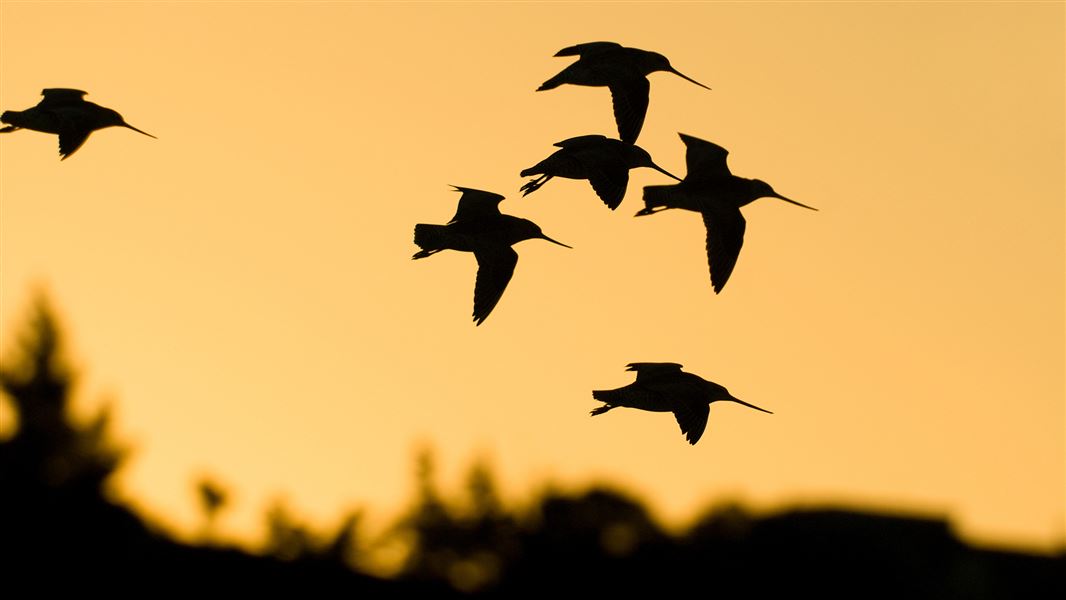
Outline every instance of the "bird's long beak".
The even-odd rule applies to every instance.
[[[682,179],[676,176],[655,164],[653,162],[650,166],[654,169],[680,182]]]
[[[127,123],[123,123],[123,126],[130,129],[154,139],[159,139],[153,135],[139,129]]]
[[[775,193],[771,196],[780,199],[801,207],[816,211],[818,211],[818,209],[798,202],[783,196]]]
[[[711,90],[709,87],[683,74],[672,67],[667,70],[697,85],[706,89]]]
[[[558,245],[571,249],[574,249],[570,246],[565,244],[551,238],[546,235],[542,234],[540,235],[541,239],[543,239]]]
[[[733,401],[743,405],[760,411],[769,414],[773,414],[772,412],[749,403],[743,401],[737,398],[730,396],[730,399]]]

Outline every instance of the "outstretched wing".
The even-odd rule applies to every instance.
[[[686,181],[693,182],[708,181],[731,176],[727,163],[728,151],[714,143],[683,134],[679,134],[687,148],[686,157],[687,170]]]
[[[610,139],[605,136],[596,134],[587,135],[572,137],[554,144],[555,147],[573,149],[594,146],[599,146],[603,144],[605,140]]]
[[[609,42],[599,41],[579,44],[565,48],[557,52],[554,56],[559,57],[576,55],[581,56],[617,50],[623,48],[620,44],[613,42]]]
[[[92,130],[88,128],[78,127],[71,127],[60,130],[59,137],[59,153],[62,160],[68,157],[81,147],[85,142],[89,136]]]
[[[697,443],[705,431],[709,414],[709,404],[704,402],[687,402],[680,402],[678,406],[674,411],[674,415],[681,430],[689,443],[693,445]]]
[[[474,306],[473,317],[477,325],[481,324],[491,312],[500,300],[512,276],[518,260],[518,255],[510,246],[502,245],[484,245],[473,250],[478,264],[474,295]]]
[[[643,125],[648,107],[650,84],[646,77],[640,76],[628,77],[609,86],[612,96],[615,119],[621,141],[631,144],[635,143],[639,135]]]
[[[487,216],[500,214],[498,205],[505,197],[499,194],[470,188],[466,188],[452,185],[454,189],[462,193],[458,204],[457,211],[449,223],[454,223],[460,220],[467,220]]]
[[[681,373],[682,365],[678,363],[666,362],[636,362],[627,364],[627,371],[635,371],[637,374],[636,382],[646,382],[675,375]]]
[[[43,98],[38,104],[39,107],[49,108],[63,106],[69,106],[75,104],[80,104],[87,92],[81,90],[66,88],[48,88],[41,91]]]
[[[604,164],[589,165],[587,169],[589,181],[597,195],[611,210],[616,209],[622,201],[627,189],[629,178],[629,170],[622,162]]]
[[[703,220],[707,231],[706,246],[711,279],[715,293],[720,293],[734,269],[742,246],[746,223],[739,209],[730,208],[703,212]]]

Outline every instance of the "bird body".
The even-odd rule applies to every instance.
[[[746,222],[739,209],[759,198],[772,197],[812,210],[818,210],[777,194],[770,185],[758,179],[747,179],[733,175],[729,170],[726,162],[728,151],[713,143],[683,134],[679,135],[687,147],[686,159],[687,171],[685,178],[678,184],[650,186],[644,188],[645,207],[635,215],[643,216],[673,208],[701,213],[707,231],[706,246],[712,284],[716,294],[721,291],[732,273],[742,248]]]
[[[421,249],[411,257],[417,259],[425,258],[443,250],[455,250],[473,253],[479,265],[475,284],[473,317],[477,326],[484,321],[499,301],[512,276],[519,256],[510,246],[528,239],[543,239],[564,247],[571,248],[545,235],[537,225],[529,220],[500,213],[498,205],[505,197],[491,192],[453,186],[462,193],[455,216],[445,225],[417,224],[414,231],[414,241]]]
[[[673,68],[666,57],[657,53],[634,48],[625,47],[613,42],[591,42],[568,47],[556,53],[555,57],[578,56],[578,60],[542,84],[536,91],[551,90],[563,84],[600,87],[605,86],[611,90],[614,111],[620,139],[627,143],[634,143],[639,135],[648,109],[650,84],[646,76],[655,71],[668,71],[702,87],[710,89]]]
[[[4,133],[22,129],[28,129],[58,135],[60,159],[65,159],[81,147],[93,131],[113,126],[120,126],[128,128],[150,137],[156,137],[126,123],[123,117],[116,111],[84,100],[85,92],[80,90],[65,88],[49,88],[42,91],[43,99],[35,106],[22,111],[6,111],[0,114],[0,122],[9,125],[0,130]]]
[[[538,189],[553,177],[588,180],[599,197],[613,211],[624,198],[628,185],[630,169],[641,167],[653,168],[679,181],[681,180],[655,164],[648,153],[640,147],[600,135],[587,135],[568,139],[554,144],[560,149],[535,165],[522,171],[519,176],[541,175],[521,187],[524,196]]]
[[[602,401],[605,405],[590,411],[593,417],[617,407],[626,407],[655,412],[672,412],[688,442],[693,445],[700,439],[706,427],[710,403],[717,401],[732,401],[766,413],[771,412],[732,396],[725,387],[692,374],[683,372],[681,363],[664,363],[643,362],[627,364],[627,370],[637,372],[636,381],[626,386],[612,390],[593,390],[593,398]]]

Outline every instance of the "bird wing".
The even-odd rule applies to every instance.
[[[609,86],[612,96],[615,119],[621,141],[631,144],[635,143],[643,125],[648,107],[650,84],[646,77],[640,76],[635,77],[628,77]]]
[[[735,266],[742,246],[746,223],[739,209],[729,208],[730,209],[712,210],[703,212],[703,219],[707,232],[706,247],[711,279],[715,293],[719,293],[727,282]]]
[[[690,444],[695,445],[703,434],[705,430],[709,414],[709,404],[705,402],[695,402],[685,401],[680,403],[674,411],[674,415],[681,430]]]
[[[451,186],[457,191],[462,193],[458,204],[457,211],[449,223],[475,218],[500,214],[498,205],[506,197],[495,193],[457,186]]]
[[[509,245],[485,244],[475,248],[474,252],[478,265],[474,295],[474,306],[473,317],[478,326],[484,321],[500,300],[512,276],[518,260],[518,255]]]
[[[62,160],[68,157],[81,147],[85,142],[89,136],[92,130],[84,127],[66,127],[59,132],[59,153]]]
[[[41,90],[43,98],[37,105],[41,107],[48,107],[67,106],[83,102],[83,97],[88,93],[81,90],[66,88],[50,88]]]
[[[555,54],[556,57],[571,56],[582,56],[615,50],[623,48],[620,44],[613,42],[609,42],[599,41],[579,44],[562,49]]]
[[[685,181],[694,182],[712,180],[731,176],[727,163],[728,151],[717,144],[683,134],[679,135],[687,147],[686,158],[687,172]]]
[[[599,198],[612,210],[616,209],[622,201],[627,189],[629,178],[629,170],[622,162],[603,164],[587,165],[588,179]]]
[[[682,365],[678,363],[666,362],[636,362],[627,364],[627,371],[635,371],[637,374],[636,382],[645,382],[681,373]]]
[[[595,134],[578,136],[555,143],[554,146],[561,148],[578,148],[599,145],[608,139],[606,136]]]

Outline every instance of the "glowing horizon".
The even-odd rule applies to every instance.
[[[446,490],[475,456],[490,455],[506,498],[522,496],[543,483],[616,482],[676,526],[715,500],[738,499],[760,511],[815,501],[946,514],[967,539],[1046,549],[1066,544],[1066,240],[1065,7],[1060,4],[621,4],[601,23],[601,5],[26,3],[0,3],[0,110],[28,109],[46,87],[76,87],[159,139],[118,128],[99,130],[69,160],[58,160],[55,136],[29,131],[0,134],[0,353],[8,349],[35,285],[49,289],[81,372],[80,403],[112,399],[117,436],[134,450],[116,483],[121,496],[187,534],[199,523],[191,480],[208,471],[236,493],[221,530],[246,540],[257,534],[266,505],[280,495],[312,523],[329,524],[355,502],[386,518],[410,498],[412,447],[434,446]],[[673,183],[652,169],[634,169],[621,207],[610,212],[585,182],[558,178],[523,199],[519,174],[577,134],[617,135],[607,89],[569,86],[533,92],[574,59],[552,57],[563,46],[607,39],[660,53],[711,92],[668,73],[652,73],[650,107],[638,142],[667,172],[685,174],[684,132],[725,146],[733,174],[765,180],[786,197],[820,208],[816,213],[767,198],[743,208],[748,230],[735,272],[719,296],[710,289],[700,216],[680,210],[634,220],[643,186]],[[530,219],[573,250],[533,241],[515,246],[521,259],[502,300],[480,328],[469,319],[476,266],[472,255],[450,252],[412,262],[414,224],[446,222],[456,208],[452,184],[501,193],[503,212]],[[628,384],[627,362],[674,361],[775,415],[714,403],[703,440],[689,447],[671,415],[622,410],[591,419],[592,391]]]

